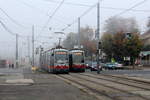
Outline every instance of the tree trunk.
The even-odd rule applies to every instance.
[[[135,69],[135,59],[133,57],[133,69]]]

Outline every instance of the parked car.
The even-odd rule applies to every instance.
[[[97,71],[98,70],[97,66],[97,62],[92,62],[91,66],[90,70],[91,68],[91,71]],[[101,63],[99,67],[101,71],[102,70]]]
[[[91,67],[92,61],[85,61],[86,69],[90,69]]]
[[[105,69],[115,69],[117,65],[114,63],[108,62],[110,63],[106,63],[104,66]]]
[[[116,66],[115,69],[123,69],[123,67],[124,69],[123,64],[116,62],[115,61]]]

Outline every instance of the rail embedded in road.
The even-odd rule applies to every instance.
[[[143,86],[138,86],[131,84],[127,85],[129,84],[124,84],[120,82],[116,81],[117,82],[110,80],[104,80],[104,78],[97,78],[100,76],[94,75],[93,76],[96,76],[94,77],[91,76],[93,75],[91,73],[88,77],[86,74],[87,73],[81,74],[72,73],[69,75],[60,75],[58,76],[62,79],[65,79],[66,82],[66,80],[73,84],[78,84],[78,86],[81,86],[85,88],[89,91],[96,94],[97,96],[101,96],[106,98],[108,99],[102,99],[105,100],[109,99],[112,100],[122,100],[124,98],[132,98],[132,100],[149,100],[149,98],[145,95],[140,92],[135,92],[138,91],[148,91],[145,93],[150,93],[149,89],[143,88],[141,87]],[[108,78],[108,77],[109,76],[105,77]],[[136,82],[135,84],[137,84]]]

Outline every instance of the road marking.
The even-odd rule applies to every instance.
[[[14,86],[24,86],[33,85],[31,84],[13,84],[3,83],[5,84],[0,84],[0,86],[11,86],[9,85]]]
[[[21,84],[33,84],[35,82],[31,79],[10,79],[12,80],[6,80],[6,82],[5,80],[6,84],[16,84],[14,85],[18,84],[16,85]]]

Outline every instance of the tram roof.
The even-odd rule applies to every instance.
[[[46,53],[46,52],[54,50],[52,51],[70,51],[65,48],[50,48],[52,49],[48,49],[42,52],[42,53]]]
[[[54,49],[54,51],[69,51],[67,49],[63,48],[58,48]]]
[[[70,52],[85,52],[83,50],[79,49],[74,49],[70,50]]]

